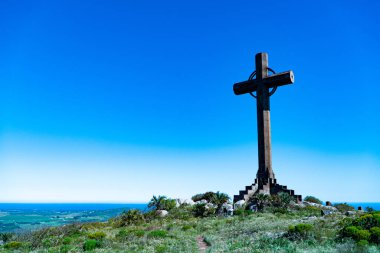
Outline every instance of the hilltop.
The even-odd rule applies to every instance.
[[[317,203],[296,204],[292,201],[287,201],[286,196],[274,197],[257,196],[262,202],[256,202],[257,211],[249,210],[249,202],[235,208],[234,215],[229,215],[226,211],[228,204],[219,202],[213,197],[207,200],[207,195],[198,195],[195,203],[188,201],[179,205],[178,201],[160,196],[152,198],[150,204],[151,210],[144,213],[138,210],[129,210],[116,217],[104,222],[78,223],[57,227],[46,228],[32,232],[16,234],[1,234],[0,240],[4,241],[0,248],[0,252],[81,252],[85,251],[100,252],[380,252],[380,213],[372,210],[365,211],[352,211],[351,207],[345,204],[327,208]]]

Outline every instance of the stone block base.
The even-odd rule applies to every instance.
[[[255,179],[255,183],[251,185],[245,187],[245,190],[240,191],[238,195],[234,195],[233,203],[234,202],[235,203],[240,200],[248,201],[248,200],[252,195],[261,193],[270,195],[274,195],[283,192],[287,193],[291,196],[295,197],[297,201],[298,202],[302,202],[302,196],[300,195],[295,195],[294,190],[288,189],[287,190],[287,186],[277,184],[277,180],[276,179],[272,179],[264,180]]]

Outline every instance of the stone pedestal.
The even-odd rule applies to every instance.
[[[251,185],[245,187],[245,190],[240,191],[238,195],[234,195],[233,203],[234,201],[234,203],[240,200],[248,201],[250,197],[254,195],[254,194],[258,194],[260,193],[272,195],[282,192],[288,193],[290,196],[295,197],[295,198],[297,202],[301,202],[302,200],[302,196],[300,195],[296,195],[294,191],[295,190],[287,189],[287,186],[277,184],[277,180],[275,179],[270,179],[266,180],[260,179],[260,180],[256,178],[254,183]]]

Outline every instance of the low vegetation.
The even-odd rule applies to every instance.
[[[193,196],[194,205],[179,204],[174,200],[161,196],[151,198],[150,211],[129,210],[106,222],[83,223],[42,229],[36,231],[13,234],[8,233],[0,234],[0,252],[180,252],[199,252],[199,240],[208,247],[206,252],[380,252],[380,212],[372,210],[368,212],[352,212],[346,215],[347,204],[339,211],[322,217],[320,207],[298,205],[288,194],[280,194],[276,196],[257,195],[252,197],[251,202],[235,209],[233,217],[224,212],[223,206],[229,201],[229,197],[222,193],[207,192]],[[163,209],[170,212],[164,216],[158,215]]]

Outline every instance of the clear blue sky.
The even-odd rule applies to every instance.
[[[273,165],[278,181],[304,195],[314,195],[324,200],[339,201],[380,201],[378,183],[380,176],[380,87],[379,64],[380,54],[379,3],[375,1],[0,1],[0,173],[0,202],[145,202],[154,194],[162,194],[172,197],[187,197],[206,190],[220,191],[235,194],[253,181],[257,170],[256,101],[248,95],[235,96],[232,91],[233,83],[247,79],[254,67],[254,55],[259,52],[268,52],[269,66],[279,72],[291,69],[295,72],[295,84],[279,88],[271,98]]]

